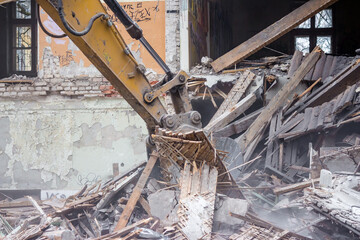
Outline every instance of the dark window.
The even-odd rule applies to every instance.
[[[334,39],[333,32],[333,9],[325,9],[318,13],[313,17],[307,20],[301,24],[293,31],[294,39],[294,48],[303,52],[308,53],[316,46],[318,46],[326,53],[333,53],[333,49],[334,45],[333,40]]]
[[[7,36],[4,43],[5,47],[5,51],[6,63],[1,68],[2,77],[14,74],[30,76],[37,76],[37,35],[36,4],[35,0],[16,0],[18,1],[3,5],[6,9],[5,24],[7,25],[2,27]]]

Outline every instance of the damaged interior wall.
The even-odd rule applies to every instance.
[[[91,185],[99,180],[107,179],[113,175],[113,163],[119,164],[119,173],[127,170],[146,158],[145,138],[148,134],[144,122],[74,44],[68,37],[59,39],[48,37],[38,26],[37,39],[37,77],[33,78],[17,75],[6,74],[5,66],[9,65],[8,52],[6,44],[0,45],[1,58],[0,77],[6,77],[0,85],[0,122],[1,126],[0,137],[1,141],[0,152],[0,188],[23,189],[77,189],[86,184]],[[120,0],[120,4],[143,30],[144,35],[160,56],[167,60],[172,70],[179,69],[179,1]],[[149,79],[153,81],[163,71],[139,42],[132,39],[114,16],[110,16],[120,30],[138,62],[147,66]],[[0,41],[9,41],[9,11],[11,2],[0,7],[0,17],[5,24],[0,27],[5,34],[1,34]],[[50,17],[40,8],[39,14],[44,27],[53,34],[61,35],[62,31]],[[165,43],[165,27],[167,35]]]
[[[190,53],[190,65],[193,66],[200,61],[202,56],[209,56],[214,59],[216,59],[253,36],[270,25],[288,14],[307,1],[283,0],[274,0],[271,5],[267,0],[254,1],[238,0],[230,0],[226,1],[214,0],[209,1],[205,0],[201,0],[197,1],[193,0],[189,7],[189,31]],[[289,55],[293,54],[295,47],[295,36],[306,36],[310,34],[311,38],[318,36],[332,36],[332,54],[339,55],[355,55],[355,50],[359,48],[360,42],[360,24],[357,20],[357,10],[360,6],[360,2],[349,0],[340,0],[331,7],[333,18],[333,27],[328,29],[315,29],[311,28],[305,31],[293,30],[268,46],[268,47]],[[265,48],[252,56],[253,59],[266,56],[272,56],[277,53]]]
[[[166,57],[165,61],[173,72],[180,70],[180,0],[166,0],[165,3],[166,12],[165,17],[165,39]]]
[[[78,189],[85,184],[91,185],[101,180],[107,179],[113,175],[113,164],[118,163],[120,173],[127,170],[146,159],[145,137],[147,136],[147,129],[143,121],[123,99],[102,98],[92,99],[65,99],[57,97],[46,97],[34,99],[24,100],[2,99],[0,103],[0,188],[23,189]]]

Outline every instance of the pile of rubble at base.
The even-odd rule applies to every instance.
[[[249,66],[219,74],[206,70],[209,58],[190,80],[187,86],[195,98],[209,99],[218,109],[202,130],[180,132],[157,128],[152,137],[155,149],[148,161],[106,182],[84,187],[79,192],[64,200],[55,198],[41,201],[32,196],[14,200],[7,199],[0,202],[0,239],[220,239],[358,239],[360,235],[360,148],[360,62],[355,58],[343,58],[324,54],[318,47],[305,57],[297,51],[292,58],[284,56],[264,59],[253,63],[243,62]],[[206,85],[210,74],[213,79],[232,79],[232,89],[221,83]]]

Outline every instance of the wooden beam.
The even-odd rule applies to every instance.
[[[313,107],[321,105],[323,103],[330,101],[336,97],[336,96],[345,91],[347,87],[352,85],[356,83],[360,80],[360,63],[357,63],[351,70],[340,76],[339,77],[338,79],[334,81],[329,84],[323,85],[320,91],[312,92],[314,93],[305,100],[308,100],[305,104],[300,107],[299,112],[303,110],[308,107]]]
[[[284,143],[280,143],[279,152],[279,162],[278,167],[279,171],[283,171],[283,167],[284,153]]]
[[[295,112],[295,111],[300,112],[309,107],[312,107],[320,105],[325,102],[329,101],[335,98],[339,94],[345,91],[346,88],[354,84],[360,80],[360,59],[354,63],[349,65],[342,70],[330,81],[328,81],[315,90],[306,98],[298,102],[288,110],[286,111],[285,116],[288,116]]]
[[[139,201],[139,202],[142,207],[150,217],[152,216],[151,211],[151,210],[150,206],[148,202],[144,197],[140,196]]]
[[[125,227],[126,226],[131,215],[141,195],[141,193],[156,162],[158,158],[158,154],[155,150],[151,155],[135,187],[134,188],[132,193],[125,207],[115,228],[114,231],[118,231]]]
[[[14,2],[17,0],[0,0],[0,5],[3,4],[5,4],[10,2]]]
[[[292,76],[296,70],[300,65],[303,58],[303,53],[301,51],[297,50],[295,50],[294,54],[291,60],[290,67],[288,71],[288,76]]]
[[[245,59],[251,55],[264,47],[269,44],[273,42],[293,29],[306,20],[322,10],[328,7],[339,0],[311,0],[301,6],[278,21],[268,27],[248,40],[238,46],[224,55],[217,59],[213,62],[211,64],[215,71],[218,72]]]
[[[257,98],[255,93],[251,93],[230,109],[226,111],[214,121],[210,123],[205,127],[205,131],[212,132],[217,130],[225,126],[235,119],[243,113],[250,107],[254,104]]]
[[[221,73],[225,74],[234,73],[241,72],[249,70],[259,69],[263,69],[266,67],[264,66],[257,66],[255,67],[249,67],[238,69],[225,70]]]
[[[93,240],[115,239],[121,239],[118,237],[120,237],[131,232],[132,231],[136,228],[138,227],[138,228],[143,226],[149,223],[153,220],[153,218],[149,218],[147,219],[141,220],[133,224],[123,228],[120,230],[114,230],[114,232],[104,235]]]
[[[310,186],[314,183],[318,183],[320,180],[320,178],[316,178],[318,179],[309,180],[307,181],[294,184],[283,187],[278,187],[273,190],[274,194],[278,195],[302,189]]]
[[[255,78],[255,74],[249,71],[246,71],[246,72],[242,74],[228,94],[226,99],[222,103],[217,111],[209,122],[209,124],[213,122],[229,109],[231,108],[244,96],[245,92]]]
[[[278,237],[271,238],[274,239],[274,240],[277,239],[277,240],[281,239],[287,235],[293,236],[297,239],[306,240],[310,240],[310,238],[304,237],[303,236],[298,234],[295,232],[288,231],[275,226],[271,223],[262,219],[254,214],[248,213],[244,216],[231,212],[230,211],[230,216],[241,219],[247,222],[249,222],[257,226],[259,226],[266,229],[272,229],[276,231],[277,232],[281,232],[282,236],[283,237],[278,238]]]
[[[262,107],[261,109],[257,110],[242,118],[230,124],[225,127],[220,129],[213,133],[213,136],[216,137],[229,137],[235,134],[237,134],[241,133],[247,129],[251,124],[260,114],[263,109]]]
[[[218,173],[217,168],[208,166],[206,163],[200,168],[194,168],[191,170],[189,163],[185,163],[184,169],[181,175],[179,206],[177,213],[178,215],[178,222],[175,226],[179,229],[182,236],[181,239],[199,239],[210,240],[213,221]]]
[[[247,147],[256,137],[267,124],[271,119],[274,113],[285,103],[287,98],[293,91],[309,71],[313,68],[320,57],[322,52],[320,48],[316,47],[306,58],[295,72],[291,79],[287,82],[271,100],[269,103],[259,116],[242,136],[242,140],[239,144],[243,146],[242,149],[246,149]]]
[[[310,173],[311,171],[311,169],[309,168],[295,165],[291,165],[290,167],[289,165],[289,169],[291,169],[307,173]]]

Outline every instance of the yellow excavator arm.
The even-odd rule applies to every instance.
[[[196,112],[192,112],[191,106],[185,86],[188,77],[185,72],[181,71],[174,76],[169,69],[147,42],[137,24],[130,19],[121,7],[116,0],[37,0],[38,3],[83,53],[102,74],[116,89],[121,95],[144,120],[151,134],[154,130],[156,125],[171,129],[177,128],[183,123],[201,128],[200,115]],[[167,76],[164,81],[156,87],[152,87],[144,74],[145,67],[138,64],[128,48],[122,36],[111,20],[103,4],[107,4],[124,25],[127,30],[132,37],[140,41],[165,71]],[[170,90],[174,106],[177,114],[175,115],[169,115],[159,99],[159,96]]]

